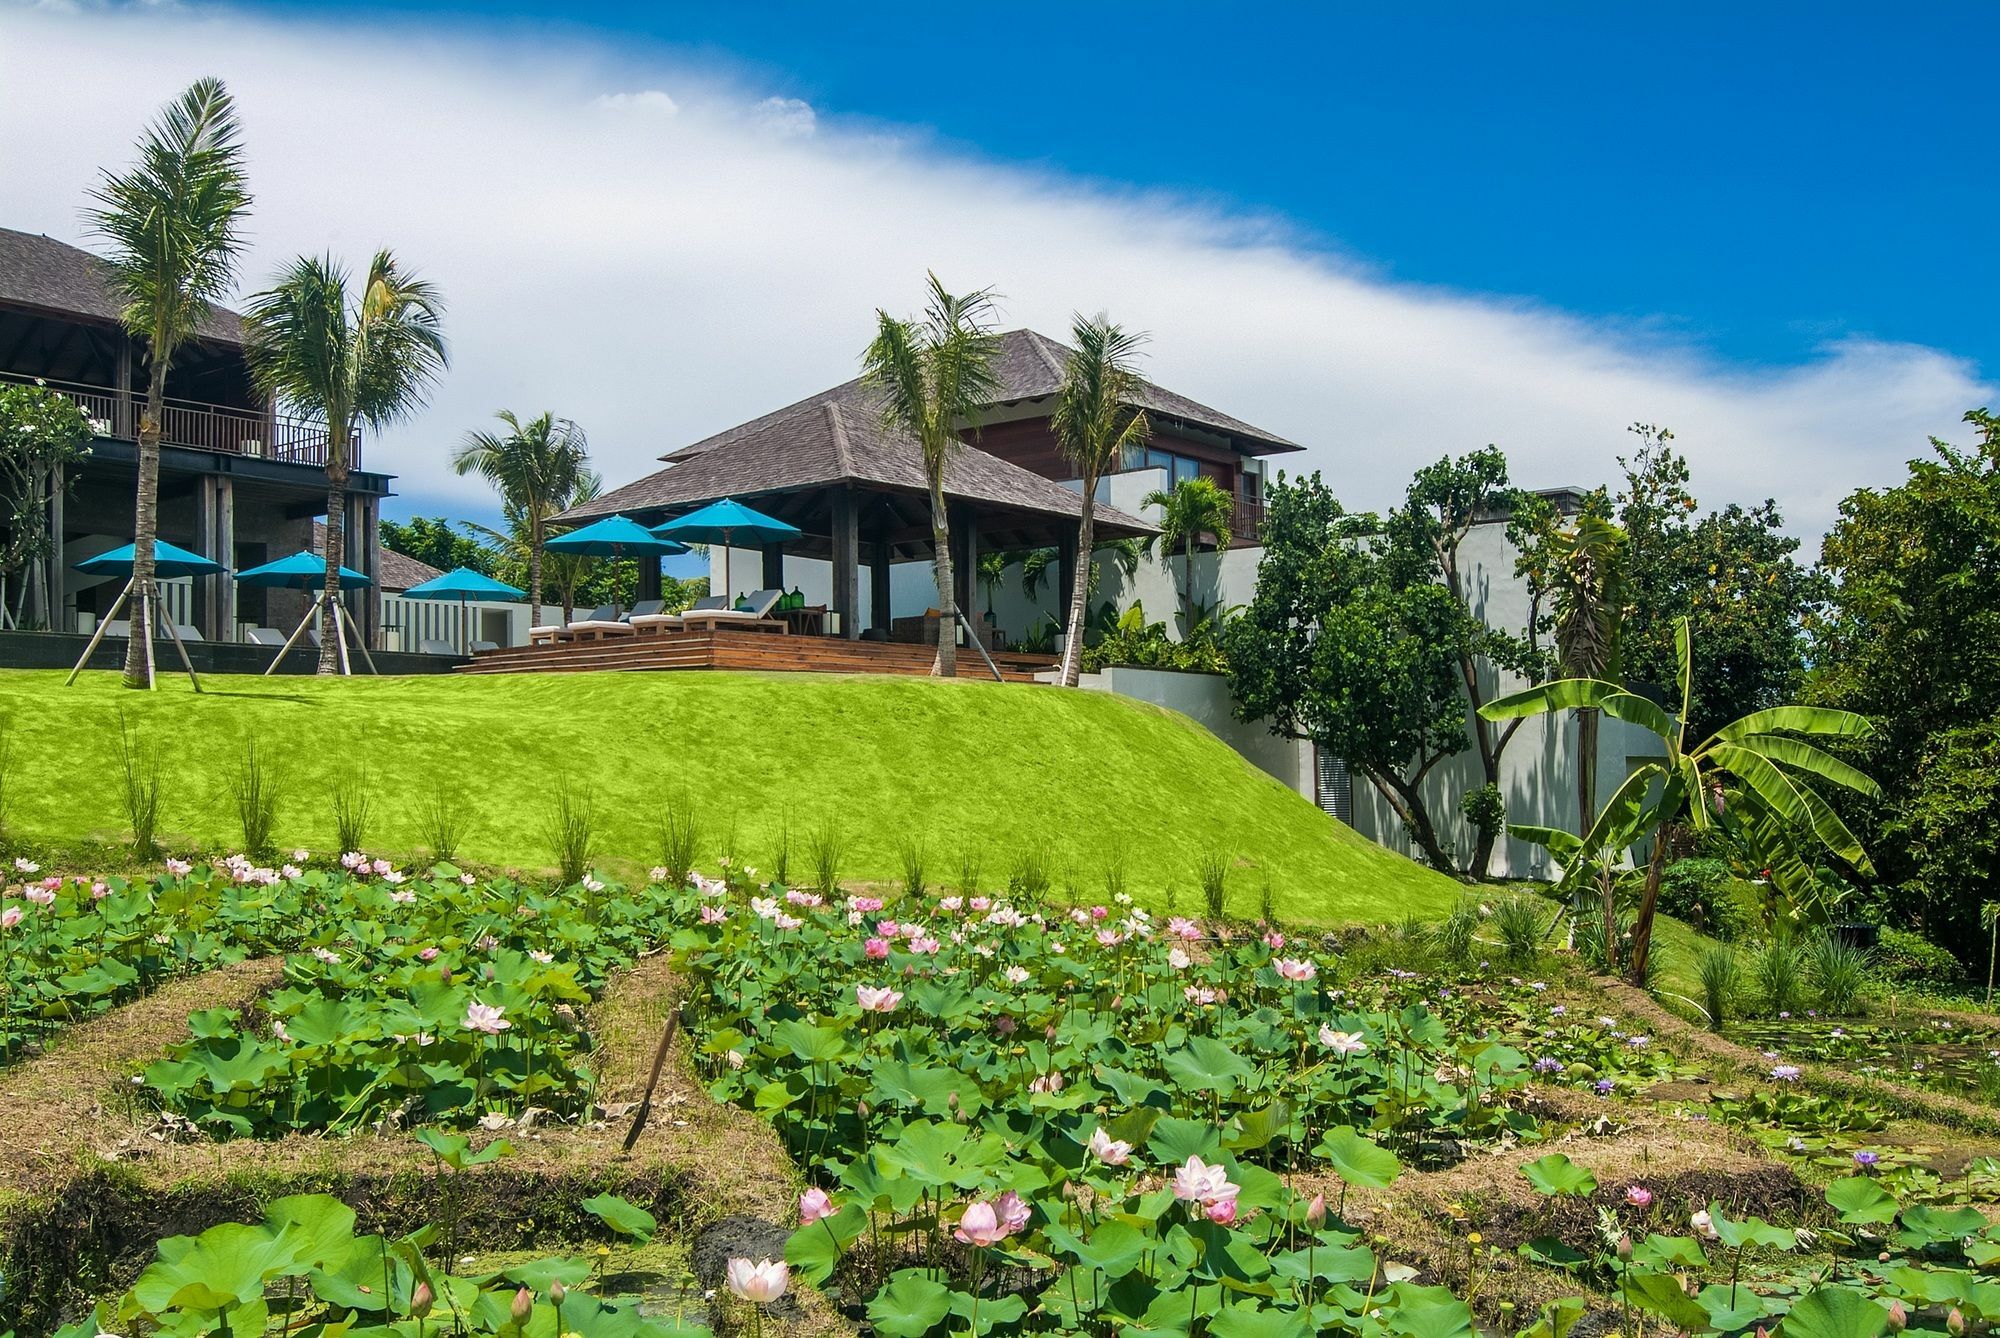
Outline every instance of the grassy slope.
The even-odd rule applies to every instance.
[[[1286,919],[1328,922],[1392,919],[1449,908],[1454,884],[1354,835],[1183,717],[1109,694],[908,679],[697,673],[312,680],[210,677],[204,696],[163,674],[158,693],[125,692],[110,674],[90,674],[66,690],[58,673],[0,671],[0,712],[11,734],[6,817],[22,837],[57,841],[122,837],[126,827],[118,746],[119,712],[165,756],[161,832],[214,847],[240,841],[231,788],[251,737],[283,774],[278,843],[326,850],[333,842],[331,783],[348,767],[365,762],[374,802],[369,843],[406,852],[422,846],[418,804],[441,779],[463,785],[470,828],[463,857],[535,868],[552,863],[544,835],[552,790],[564,772],[591,783],[607,865],[627,868],[652,862],[662,803],[683,787],[696,801],[707,865],[732,825],[741,856],[765,870],[788,812],[799,868],[806,835],[830,821],[845,843],[844,878],[886,882],[899,876],[901,842],[926,837],[932,882],[951,881],[962,849],[979,850],[985,886],[1002,886],[1016,857],[1043,841],[1056,874],[1071,864],[1095,894],[1107,842],[1125,841],[1131,891],[1157,906],[1172,885],[1184,911],[1198,903],[1193,864],[1204,851],[1222,850],[1239,862],[1231,880],[1231,913],[1253,915],[1266,870]]]

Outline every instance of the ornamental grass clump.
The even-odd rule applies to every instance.
[[[1778,935],[1769,940],[1753,959],[1753,973],[1768,1014],[1778,1017],[1788,1017],[1800,1008],[1804,992],[1804,961],[1802,953],[1789,935]]]
[[[1858,1002],[1870,979],[1871,958],[1867,950],[1831,932],[1825,932],[1810,943],[1805,954],[1807,971],[1817,998],[1819,1011],[1834,1016],[1848,1016],[1858,1011]]]
[[[568,775],[557,777],[545,819],[544,838],[557,866],[562,884],[567,885],[581,882],[587,873],[595,853],[597,835],[594,797],[589,787],[576,785]]]
[[[366,844],[366,835],[371,807],[366,764],[359,764],[342,772],[335,782],[331,792],[337,849],[342,852],[362,850]]]
[[[278,806],[281,795],[281,782],[252,739],[247,742],[233,784],[233,795],[244,851],[254,856],[266,856],[273,850]]]
[[[1011,897],[1038,905],[1045,899],[1051,885],[1050,869],[1047,852],[1040,845],[1031,845],[1017,853],[1009,870],[1007,890]]]
[[[1533,895],[1521,894],[1498,901],[1494,908],[1492,918],[1493,929],[1499,938],[1504,958],[1511,963],[1521,965],[1533,962],[1540,954],[1545,937],[1552,925],[1554,917],[1547,902]]]
[[[1697,960],[1697,973],[1702,992],[1710,1029],[1719,1032],[1723,1029],[1740,985],[1741,973],[1735,952],[1727,945],[1717,944],[1706,948]]]
[[[830,821],[822,821],[808,836],[806,844],[806,857],[813,888],[823,897],[831,897],[837,893],[844,856],[844,843],[836,826]]]
[[[161,796],[161,768],[157,747],[137,736],[120,710],[119,715],[119,741],[124,803],[135,855],[142,860],[153,859],[159,852],[155,837]]]
[[[690,794],[683,788],[671,794],[661,814],[658,835],[660,863],[666,874],[665,881],[675,887],[686,886],[694,870],[699,837],[699,825]]]
[[[922,897],[927,890],[927,843],[923,834],[913,834],[905,837],[899,846],[898,853],[901,866],[901,884],[905,897]]]
[[[434,862],[448,863],[454,860],[467,829],[462,791],[440,779],[419,803],[417,817],[421,837]]]
[[[1226,853],[1217,848],[1201,852],[1196,861],[1195,875],[1209,920],[1219,922],[1225,918],[1227,897],[1227,879],[1230,860]]]
[[[1107,901],[1116,904],[1119,898],[1127,893],[1130,851],[1128,845],[1122,836],[1113,836],[1104,847],[1102,858],[1101,878],[1104,895]]]

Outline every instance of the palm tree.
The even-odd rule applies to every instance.
[[[473,522],[463,522],[464,526],[501,552],[510,564],[525,569],[534,559],[538,544],[546,541],[534,539],[528,513],[518,502],[503,501],[504,531]],[[578,593],[597,565],[597,560],[581,554],[545,551],[541,551],[541,581],[556,592],[565,624],[572,621]],[[594,500],[602,493],[602,477],[587,466],[580,467],[568,491],[553,497],[551,503],[557,513]],[[539,600],[532,616],[539,620]]]
[[[1811,838],[1866,876],[1874,871],[1860,843],[1805,777],[1814,776],[1873,798],[1880,790],[1866,775],[1796,735],[1855,740],[1872,734],[1872,724],[1861,715],[1825,708],[1782,706],[1751,712],[1690,747],[1685,731],[1692,684],[1689,620],[1680,619],[1676,634],[1681,710],[1678,720],[1653,702],[1600,679],[1566,677],[1497,699],[1480,708],[1480,715],[1493,721],[1522,718],[1549,711],[1590,708],[1656,733],[1662,756],[1638,764],[1607,802],[1581,841],[1543,828],[1513,827],[1513,833],[1525,840],[1567,849],[1573,858],[1593,860],[1618,845],[1635,844],[1650,831],[1653,842],[1640,905],[1633,928],[1629,972],[1634,983],[1645,983],[1656,902],[1668,844],[1668,825],[1678,813],[1697,832],[1709,828],[1717,808],[1727,801],[1788,831]]]
[[[1625,533],[1619,526],[1598,516],[1584,515],[1571,527],[1554,535],[1551,559],[1555,609],[1554,634],[1559,672],[1563,677],[1617,681],[1621,678],[1619,642],[1625,601],[1624,563]],[[1593,707],[1578,711],[1578,766],[1579,836],[1589,831],[1595,816],[1597,744],[1602,714]]]
[[[1203,534],[1213,535],[1218,555],[1229,548],[1232,541],[1231,526],[1235,513],[1233,499],[1206,476],[1195,476],[1173,485],[1170,489],[1150,491],[1141,501],[1141,507],[1161,507],[1160,533],[1147,539],[1149,549],[1156,542],[1164,552],[1178,546],[1183,554],[1183,603],[1184,635],[1193,635],[1195,621],[1191,562],[1195,544]]]
[[[1092,560],[1095,495],[1099,477],[1147,439],[1150,429],[1145,414],[1132,406],[1142,382],[1131,362],[1146,336],[1126,331],[1101,314],[1095,318],[1074,317],[1072,331],[1074,347],[1065,367],[1051,423],[1058,447],[1080,475],[1081,497],[1076,570],[1070,597],[1059,683],[1074,687],[1078,681]]]
[[[240,245],[238,226],[250,207],[235,105],[221,81],[206,77],[194,83],[149,125],[139,143],[139,162],[123,174],[106,173],[86,217],[95,232],[110,241],[110,283],[121,304],[121,321],[134,339],[144,341],[148,363],[147,397],[139,421],[132,588],[142,597],[133,603],[124,679],[127,687],[146,686],[145,668],[152,630],[146,594],[153,588],[157,519],[159,452],[166,376],[180,345],[194,337],[211,308],[232,287]]]
[[[918,440],[930,495],[938,606],[941,612],[934,675],[948,677],[956,675],[956,624],[949,523],[941,482],[946,464],[962,443],[958,433],[991,398],[999,384],[991,364],[999,343],[992,331],[992,289],[957,296],[947,293],[934,273],[928,276],[929,300],[921,320],[903,321],[877,309],[878,331],[863,355],[864,379],[884,393],[883,421]]]
[[[544,548],[549,520],[569,507],[588,468],[586,435],[574,421],[544,412],[523,424],[512,411],[503,409],[495,415],[506,427],[506,432],[471,431],[453,457],[452,464],[457,474],[479,473],[497,488],[509,513],[518,511],[524,522],[531,626],[539,626],[542,603]]]
[[[297,257],[273,286],[252,299],[245,317],[246,348],[254,378],[264,392],[325,423],[327,434],[326,594],[319,674],[338,672],[339,631],[332,605],[339,594],[338,568],[345,558],[344,511],[354,429],[361,423],[377,429],[418,409],[448,361],[441,323],[443,301],[434,286],[403,270],[389,251],[374,255],[359,293],[351,293],[348,273],[330,257]]]

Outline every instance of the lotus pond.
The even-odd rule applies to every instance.
[[[1883,1022],[1792,1020],[1731,1028],[1730,1036],[1786,1062],[1833,1062],[1854,1073],[1992,1103],[2000,1103],[2000,1031],[1972,1026],[1949,1018],[1917,1017]]]

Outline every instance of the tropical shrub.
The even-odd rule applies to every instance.
[[[1747,935],[1755,926],[1747,907],[1736,897],[1736,877],[1726,861],[1711,856],[1676,860],[1663,868],[1657,908],[1701,932],[1729,943]]]

